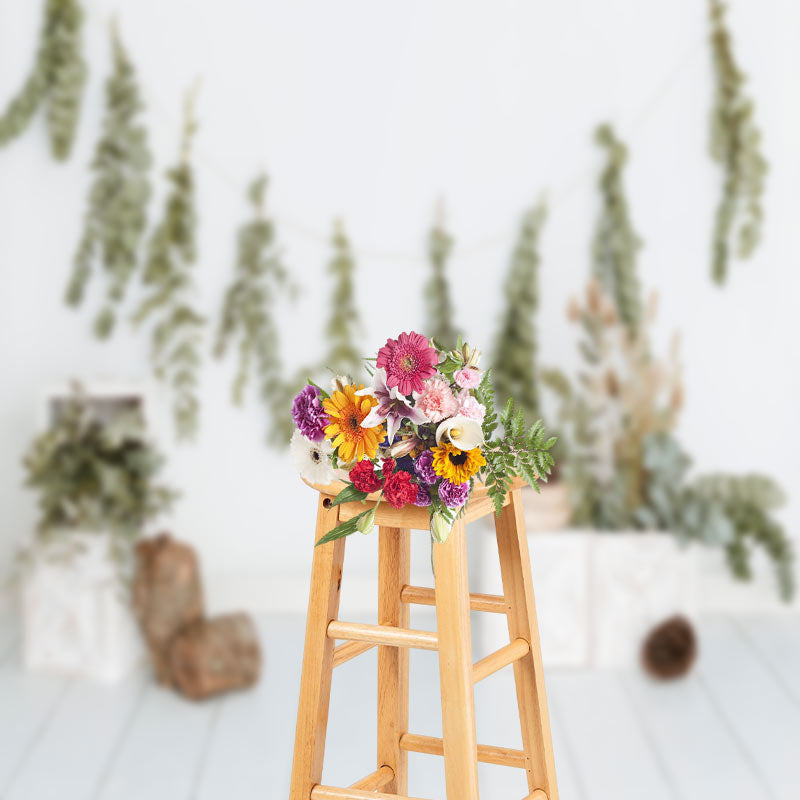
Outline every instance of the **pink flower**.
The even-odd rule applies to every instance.
[[[430,422],[439,422],[456,414],[458,409],[458,403],[447,381],[441,378],[433,378],[426,381],[423,389],[416,402],[415,408],[421,409]]]
[[[484,405],[478,402],[478,400],[467,391],[463,391],[457,396],[458,409],[458,413],[463,416],[476,421],[482,424],[486,413],[486,409]]]
[[[388,339],[385,345],[378,351],[376,363],[377,368],[385,368],[387,377],[386,383],[389,388],[397,387],[401,394],[407,396],[413,391],[422,392],[424,380],[434,375],[438,361],[438,355],[435,349],[431,347],[425,337],[412,331],[411,333],[401,333],[396,340]]]
[[[467,367],[454,372],[454,378],[455,382],[460,388],[467,389],[471,389],[476,387],[479,385],[482,375],[481,371],[471,367]]]

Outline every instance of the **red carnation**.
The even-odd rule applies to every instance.
[[[358,490],[369,493],[379,490],[382,485],[382,481],[375,472],[373,463],[367,459],[363,459],[352,468],[349,473],[349,478]]]
[[[390,476],[394,472],[396,465],[396,461],[392,458],[388,458],[383,460],[382,467],[382,473],[385,478]]]
[[[383,496],[393,508],[399,509],[408,504],[413,504],[417,497],[417,485],[412,482],[410,473],[403,471],[398,471],[391,475],[386,479]]]

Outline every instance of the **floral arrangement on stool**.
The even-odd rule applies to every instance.
[[[374,359],[364,359],[373,385],[356,384],[341,376],[334,379],[330,394],[311,381],[294,399],[292,415],[297,428],[292,437],[292,455],[303,479],[315,484],[328,484],[340,477],[346,484],[333,503],[364,501],[371,493],[398,509],[410,504],[430,508],[430,534],[435,541],[445,542],[456,519],[465,512],[477,479],[482,479],[499,515],[514,478],[521,477],[538,490],[538,480],[546,481],[554,462],[551,452],[556,437],[546,438],[541,420],[526,429],[525,420],[511,398],[500,414],[496,413],[489,371],[479,370],[480,352],[459,340],[456,350],[441,350],[434,341],[412,331],[387,340]],[[374,528],[375,510],[374,506],[334,528],[318,541],[318,545],[359,531],[366,534]]]

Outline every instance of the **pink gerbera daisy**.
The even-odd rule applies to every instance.
[[[401,333],[396,340],[389,339],[378,352],[376,366],[386,370],[388,388],[397,387],[400,394],[408,396],[412,391],[422,392],[425,380],[435,374],[438,355],[435,349],[431,347],[425,337],[413,331],[409,333]]]

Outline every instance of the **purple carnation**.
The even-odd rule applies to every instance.
[[[469,482],[459,483],[453,483],[447,480],[442,480],[438,488],[439,496],[448,508],[457,508],[463,506],[468,499],[470,488]]]
[[[429,449],[422,452],[416,459],[414,463],[414,470],[421,481],[428,485],[432,485],[439,479],[432,467],[433,459],[433,452]]]
[[[313,442],[320,442],[324,437],[324,427],[329,424],[329,418],[323,409],[320,390],[312,385],[307,385],[294,399],[292,409],[292,417],[296,425],[303,435]]]
[[[424,486],[418,484],[417,491],[417,496],[414,502],[415,505],[419,507],[426,507],[431,505],[431,500],[428,489]]]

